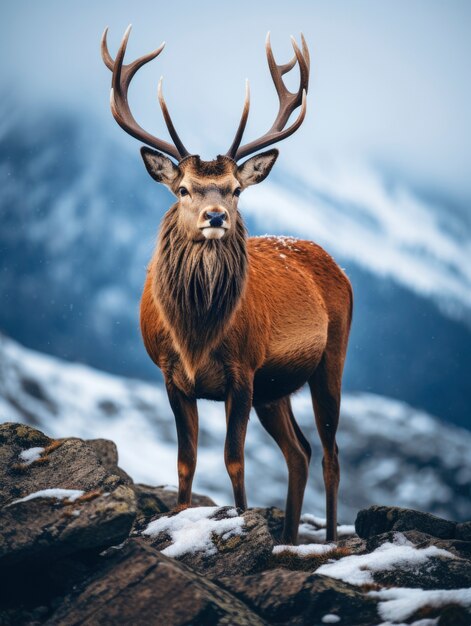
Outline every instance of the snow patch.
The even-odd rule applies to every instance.
[[[29,465],[40,458],[45,449],[44,447],[34,447],[22,451],[19,455],[19,457],[25,465]]]
[[[273,554],[278,554],[286,552],[302,557],[306,557],[316,555],[320,555],[328,553],[336,548],[336,544],[332,543],[328,544],[319,544],[315,543],[313,544],[305,544],[296,546],[290,545],[278,545],[273,548]]]
[[[184,510],[174,516],[168,516],[162,517],[150,523],[141,534],[154,537],[161,533],[169,534],[173,543],[161,552],[167,556],[176,558],[189,553],[203,552],[208,555],[217,554],[217,549],[212,540],[212,535],[216,534],[226,539],[234,535],[241,535],[245,521],[243,517],[239,516],[234,508],[229,509],[224,513],[229,517],[222,519],[214,519],[214,516],[222,509],[218,507],[197,507]]]
[[[332,614],[327,614],[323,616],[321,622],[327,624],[337,623],[340,621],[340,617],[336,615]]]
[[[405,588],[391,588],[378,591],[369,592],[369,595],[380,600],[378,607],[378,611],[381,617],[395,623],[408,619],[412,615],[423,607],[428,606],[436,608],[440,608],[449,604],[458,604],[466,608],[471,608],[471,588],[456,589],[450,590],[429,590]]]
[[[300,519],[299,532],[302,537],[308,539],[313,543],[323,543],[326,539],[326,519],[310,514],[303,514]],[[355,534],[355,529],[354,525],[337,525],[337,533],[338,537],[350,536]]]
[[[38,498],[51,498],[61,500],[68,500],[71,502],[73,502],[84,494],[84,490],[79,490],[55,488],[49,488],[32,493],[22,498],[12,501],[8,506]]]
[[[325,564],[317,569],[316,573],[338,579],[353,585],[360,585],[374,583],[373,572],[387,571],[397,568],[412,569],[427,562],[430,557],[441,556],[447,558],[457,558],[452,554],[445,550],[432,546],[419,550],[400,533],[396,533],[394,541],[385,543],[369,554],[348,556],[334,562]]]

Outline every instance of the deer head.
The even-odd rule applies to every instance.
[[[240,218],[237,207],[239,195],[246,187],[263,181],[268,175],[278,156],[278,152],[275,148],[259,154],[238,165],[239,160],[261,149],[284,139],[296,131],[303,122],[306,111],[306,97],[309,75],[309,52],[303,36],[301,51],[292,37],[294,56],[287,64],[279,65],[275,62],[268,33],[266,43],[266,50],[269,67],[279,99],[279,111],[271,128],[262,136],[244,145],[240,146],[248,117],[250,104],[249,86],[247,81],[244,106],[240,122],[233,141],[226,155],[219,155],[214,161],[202,161],[199,156],[190,154],[181,141],[174,127],[163,96],[161,78],[158,87],[158,99],[173,145],[150,134],[137,124],[129,108],[127,93],[129,85],[137,70],[162,52],[165,45],[125,66],[123,62],[131,27],[128,26],[115,60],[110,56],[107,45],[107,28],[103,34],[101,46],[103,61],[112,72],[112,85],[110,99],[112,113],[119,125],[128,133],[156,150],[143,147],[141,153],[147,170],[154,180],[166,185],[177,198],[176,215],[178,227],[192,241],[227,239],[235,234]],[[286,87],[282,79],[283,75],[293,69],[297,62],[300,72],[300,84],[296,93],[291,93]],[[298,117],[289,127],[285,128],[292,113],[301,106]],[[162,153],[169,155],[175,162]]]

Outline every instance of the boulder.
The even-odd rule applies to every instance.
[[[456,525],[456,539],[471,542],[471,521],[467,522],[459,523]]]
[[[99,438],[97,439],[89,439],[84,441],[91,447],[102,464],[108,471],[120,477],[125,484],[132,484],[133,482],[131,477],[122,469],[118,465],[118,451],[115,443],[106,439]]]
[[[134,492],[120,476],[107,469],[95,452],[93,446],[77,438],[52,440],[39,431],[24,425],[7,423],[0,426],[0,526],[2,530],[0,542],[0,568],[6,568],[24,562],[50,561],[76,552],[102,548],[122,541],[129,535],[136,513],[136,504]]]
[[[432,536],[444,539],[451,539],[455,538],[456,526],[456,522],[449,521],[424,512],[396,507],[378,506],[375,505],[363,510],[359,511],[355,523],[355,528],[358,535],[362,538],[366,539],[390,531],[403,531],[414,530],[422,532]]]
[[[270,560],[274,543],[265,521],[261,516],[250,510],[240,514],[232,507],[208,507],[196,512],[191,509],[169,515],[158,516],[141,535],[155,548],[178,559],[195,570],[211,578],[235,574],[247,574],[262,570]],[[178,543],[178,539],[172,538],[172,527],[182,528],[187,518],[194,542],[188,546]],[[205,538],[205,528],[209,529]],[[195,532],[196,524],[198,528]]]
[[[269,623],[310,626],[323,624],[322,619],[326,614],[334,615],[340,618],[339,624],[357,625],[378,623],[376,608],[376,602],[359,589],[341,581],[307,572],[294,572],[284,569],[274,569],[252,575],[224,577],[219,579],[218,583],[235,595],[264,618]]]
[[[110,492],[124,481],[104,465],[91,446],[81,439],[73,438],[54,440],[47,437],[39,431],[31,427],[19,424],[5,423],[0,426],[0,507],[38,491],[50,488],[61,488],[81,490],[88,492],[98,490]],[[43,449],[33,461],[25,462],[21,455],[32,449]]]
[[[80,624],[97,624],[145,626],[152,624],[164,624],[168,626],[192,625],[201,626],[224,624],[238,626],[262,626],[265,622],[234,596],[210,581],[206,580],[178,561],[166,557],[141,539],[132,539],[120,550],[116,550],[102,569],[75,592],[68,595],[47,622],[47,626],[74,626]]]

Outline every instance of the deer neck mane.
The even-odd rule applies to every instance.
[[[186,363],[188,372],[194,372],[199,361],[221,341],[242,296],[246,282],[247,266],[246,231],[242,218],[238,215],[234,231],[222,240],[205,239],[201,241],[192,241],[178,224],[176,205],[164,215],[159,235],[157,248],[152,267],[154,296],[178,350]]]

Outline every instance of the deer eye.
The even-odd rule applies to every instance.
[[[242,190],[239,186],[233,193],[233,194],[235,197],[239,197],[241,193]]]
[[[182,197],[189,195],[189,194],[188,190],[184,187],[180,187],[178,190],[179,195]]]

